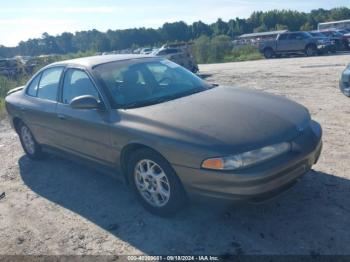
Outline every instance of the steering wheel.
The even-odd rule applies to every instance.
[[[167,77],[164,77],[158,81],[157,80],[158,85],[167,80],[170,80],[171,83],[172,79],[171,78],[166,76]]]

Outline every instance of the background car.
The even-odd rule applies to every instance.
[[[197,63],[192,53],[191,46],[192,45],[187,44],[183,44],[179,44],[165,45],[160,48],[161,49],[156,50],[151,54],[153,55],[162,57],[172,61],[186,68],[192,72],[196,74],[199,70]]]
[[[318,31],[312,31],[308,32],[311,36],[315,38],[321,40],[319,41],[324,43],[324,47],[319,50],[320,53],[326,53],[330,52],[332,53],[336,52],[336,45],[335,41],[330,38],[327,36]]]
[[[276,40],[271,40],[261,41],[259,44],[259,51],[268,59],[273,57],[282,55],[299,54],[303,54],[307,56],[313,56],[321,52],[327,48],[328,43],[326,39],[322,38],[315,38],[307,32],[286,32],[277,34]]]
[[[349,48],[349,38],[342,33],[336,30],[322,30],[321,33],[327,36],[332,40],[335,42],[337,50],[339,51],[348,50]]]
[[[341,76],[340,82],[339,87],[340,85],[340,89],[343,93],[343,94],[349,97],[350,97],[350,63],[343,72]]]

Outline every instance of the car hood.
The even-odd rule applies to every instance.
[[[330,40],[329,37],[313,37],[314,39],[319,40]]]
[[[263,92],[229,87],[217,87],[206,91],[159,104],[139,108],[123,110],[121,115],[123,123],[144,132],[169,139],[216,149],[221,152],[246,151],[268,145],[291,140],[300,134],[300,131],[310,123],[310,116],[306,108],[290,100]]]

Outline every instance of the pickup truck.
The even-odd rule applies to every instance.
[[[326,48],[326,44],[324,40],[314,37],[306,32],[286,32],[284,33],[278,34],[275,40],[262,41],[259,45],[259,49],[262,54],[267,58],[272,58],[277,56],[281,56],[283,54],[296,54],[300,53],[304,54],[308,56],[313,56],[317,54]]]

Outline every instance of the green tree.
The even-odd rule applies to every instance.
[[[309,30],[317,28],[318,23],[330,21],[350,19],[350,9],[346,7],[341,7],[328,10],[322,9],[317,9],[313,10],[309,13],[300,12],[291,10],[279,10],[261,11],[253,12],[250,17],[246,19],[234,18],[226,22],[219,18],[215,23],[207,24],[199,21],[189,25],[183,22],[165,23],[160,29],[144,28],[136,28],[121,30],[109,30],[105,33],[97,30],[80,31],[73,34],[66,32],[60,35],[54,36],[45,33],[39,38],[30,39],[26,41],[22,41],[15,47],[10,47],[0,46],[0,57],[11,57],[17,55],[27,55],[34,56],[42,54],[51,54],[84,53],[92,51],[106,51],[126,49],[136,45],[141,47],[146,46],[158,46],[168,42],[177,42],[193,40],[199,38],[204,35],[210,38],[223,35],[233,38],[239,35],[247,33],[256,32],[287,29],[292,31],[303,30]]]
[[[206,24],[201,21],[197,21],[199,22],[195,22],[190,26],[190,30],[191,38],[198,38],[203,35],[210,36],[212,35],[212,31],[209,25]]]
[[[312,25],[308,22],[307,22],[302,26],[301,26],[300,30],[305,31],[310,31],[314,29]]]
[[[268,29],[266,25],[264,24],[262,24],[262,25],[254,29],[254,32],[264,32],[268,31]]]
[[[162,26],[161,30],[161,34],[164,41],[187,41],[190,39],[189,28],[185,22],[181,21],[180,22],[170,23],[166,23]]]
[[[278,30],[288,30],[288,26],[281,24],[276,24],[276,25],[275,29]]]
[[[210,42],[210,49],[209,55],[208,62],[215,62],[223,60],[224,56],[226,55],[232,50],[233,46],[231,38],[225,35],[221,35],[214,37]]]
[[[214,36],[217,36],[227,34],[229,27],[228,29],[228,24],[225,22],[220,18],[216,21],[217,22],[211,25],[211,26],[213,33]]]
[[[208,36],[204,35],[202,35],[194,41],[194,46],[193,48],[194,54],[198,63],[207,63],[209,59],[210,47],[210,39]]]

